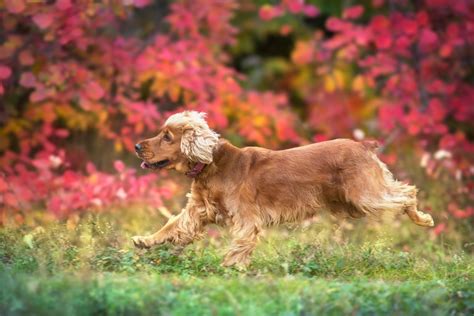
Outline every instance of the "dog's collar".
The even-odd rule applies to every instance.
[[[207,165],[203,163],[199,162],[197,163],[196,163],[192,169],[187,172],[186,173],[187,176],[191,178],[195,178],[196,176],[200,174]]]

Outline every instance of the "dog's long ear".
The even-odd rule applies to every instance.
[[[191,161],[204,163],[205,164],[210,164],[213,160],[213,151],[218,142],[219,136],[218,134],[208,127],[207,123],[203,122],[189,123],[184,126],[181,142],[181,150]]]

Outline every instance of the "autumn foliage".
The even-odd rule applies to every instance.
[[[160,181],[166,175],[138,173],[135,168],[140,164],[124,164],[121,160],[132,161],[133,144],[142,137],[152,135],[167,114],[184,109],[194,109],[207,112],[210,125],[237,144],[256,144],[276,149],[336,137],[377,138],[384,143],[383,156],[388,163],[396,165],[405,154],[412,157],[413,169],[403,171],[407,178],[420,167],[429,181],[445,181],[450,204],[438,211],[447,216],[466,221],[474,217],[474,209],[468,206],[474,199],[474,130],[471,125],[474,120],[474,4],[468,0],[372,0],[334,12],[299,0],[289,0],[257,5],[252,1],[186,0],[165,3],[146,0],[112,1],[63,0],[39,2],[4,0],[0,6],[0,95],[1,99],[0,118],[0,208],[23,213],[40,206],[61,217],[79,211],[142,203],[157,207],[172,191]],[[260,54],[257,42],[273,36],[289,44],[288,54]]]

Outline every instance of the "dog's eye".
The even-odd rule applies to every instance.
[[[167,133],[165,133],[163,137],[163,140],[167,142],[171,142],[172,140],[171,136]]]

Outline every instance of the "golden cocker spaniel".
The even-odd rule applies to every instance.
[[[265,227],[280,223],[306,219],[323,210],[329,210],[332,214],[355,218],[370,215],[378,215],[385,211],[405,213],[416,224],[423,226],[433,226],[433,218],[429,215],[417,210],[416,187],[395,180],[385,164],[379,160],[374,152],[377,147],[376,142],[366,141],[358,142],[347,139],[337,139],[285,150],[275,151],[257,147],[237,148],[209,128],[205,120],[205,114],[192,111],[187,111],[170,116],[156,137],[140,141],[135,147],[138,157],[142,159],[142,168],[153,169],[174,169],[192,178],[193,182],[186,207],[157,232],[148,236],[136,236],[131,239],[137,248],[146,248],[166,242],[182,245],[188,244],[202,235],[203,228],[210,223],[231,227],[233,238],[230,248],[225,257],[223,264],[245,266],[250,262],[250,256],[257,243],[259,235]]]

